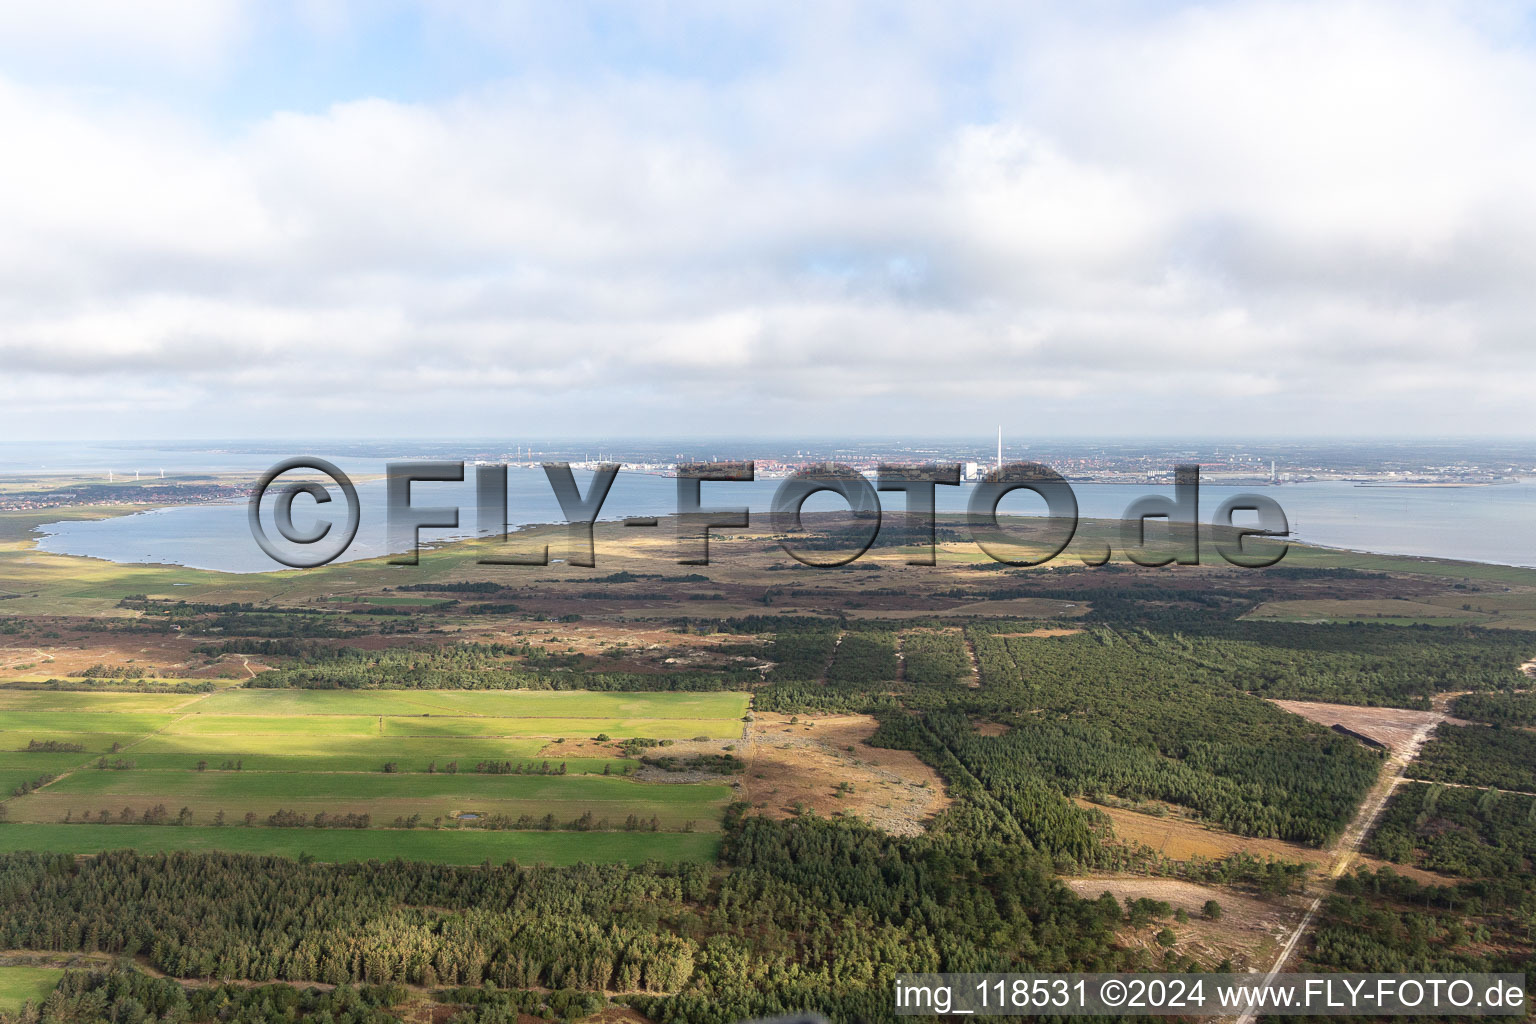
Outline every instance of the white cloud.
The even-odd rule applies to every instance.
[[[25,432],[28,408],[101,410],[101,380],[157,396],[159,417],[183,432],[230,435],[330,393],[338,421],[304,410],[295,421],[405,434],[456,413],[463,433],[494,433],[508,405],[617,429],[681,431],[725,416],[763,429],[788,409],[829,430],[955,432],[1008,415],[1021,429],[1132,430],[1154,415],[1173,429],[1217,429],[1232,412],[1251,417],[1244,432],[1524,430],[1533,305],[1536,60],[1449,5],[1244,3],[1074,22],[977,7],[936,24],[920,11],[877,20],[855,6],[812,15],[751,11],[744,19],[778,19],[760,58],[735,75],[707,78],[657,66],[568,77],[537,69],[440,102],[347,99],[311,113],[275,111],[231,133],[135,97],[87,97],[0,80],[8,159],[0,163],[0,359],[34,384],[13,391],[5,422]],[[239,29],[230,6],[164,45],[215,48]],[[342,5],[321,5],[324,32],[345,31]],[[631,410],[666,419],[643,428],[624,422]],[[914,422],[913,402],[929,403],[931,418]],[[123,430],[116,403],[102,431]]]
[[[86,66],[94,62],[168,62],[184,70],[203,71],[221,62],[247,26],[247,0],[51,0],[32,2],[17,0],[0,4],[0,53],[31,62],[57,66]]]

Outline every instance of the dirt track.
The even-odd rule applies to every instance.
[[[1445,694],[1434,702],[1436,709],[1429,712],[1397,712],[1396,716],[1383,716],[1398,709],[1364,709],[1304,702],[1274,702],[1284,707],[1288,704],[1306,704],[1306,711],[1295,711],[1312,720],[1320,722],[1329,717],[1342,722],[1351,714],[1353,721],[1369,726],[1358,714],[1363,711],[1374,712],[1377,718],[1396,717],[1398,722],[1390,728],[1394,742],[1387,743],[1391,751],[1380,778],[1337,843],[1332,848],[1327,877],[1329,883],[1344,875],[1355,862],[1359,848],[1379,817],[1392,793],[1403,780],[1406,768],[1417,755],[1435,728],[1448,717],[1445,710],[1453,694]],[[1307,933],[1321,905],[1325,893],[1314,898],[1301,922],[1282,948],[1265,979],[1267,985],[1282,971]],[[1401,735],[1404,714],[1418,716],[1417,725],[1405,736]],[[1251,1024],[1258,1012],[1250,1009],[1238,1018],[1238,1024]],[[1349,726],[1365,735],[1372,735],[1363,728]]]
[[[1272,700],[1273,704],[1291,713],[1328,727],[1339,725],[1374,740],[1395,751],[1403,751],[1413,744],[1415,736],[1427,722],[1432,726],[1444,721],[1460,724],[1459,720],[1449,719],[1445,711],[1450,695],[1445,695],[1447,701],[1437,701],[1437,710],[1421,711],[1395,708],[1342,705],[1306,701]]]

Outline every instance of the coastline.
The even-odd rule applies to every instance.
[[[269,569],[239,570],[174,561],[141,561],[116,559],[96,554],[55,550],[40,547],[39,540],[60,534],[44,532],[48,526],[69,523],[125,519],[182,508],[243,507],[243,503],[206,503],[201,505],[120,506],[113,510],[104,506],[102,515],[66,517],[32,524],[28,530],[30,548],[59,558],[80,558],[109,565],[136,568],[189,570],[227,576],[261,576],[305,571],[276,565]],[[1347,556],[1399,560],[1411,563],[1449,567],[1461,566],[1536,571],[1536,564],[1382,550],[1323,542],[1293,537],[1290,542],[1292,548]],[[461,536],[424,539],[419,542],[419,551],[434,552],[483,539],[468,534]],[[398,552],[378,552],[334,561],[328,565],[339,566],[379,561],[392,557]],[[552,522],[509,525],[508,537],[566,525]],[[597,524],[621,523],[626,517],[599,517]],[[1118,520],[1084,517],[1083,522],[1110,523]],[[19,513],[0,513],[1,518]],[[551,565],[563,560],[552,558]],[[1202,532],[1209,527],[1202,523]],[[1036,517],[1016,516],[1022,519]]]

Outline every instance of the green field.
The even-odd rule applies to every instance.
[[[615,739],[642,737],[661,739],[690,739],[696,737],[725,740],[740,737],[743,729],[741,722],[735,719],[637,718],[514,718],[466,717],[454,718],[434,716],[430,718],[409,718],[389,717],[383,718],[383,733],[388,736],[447,736],[492,737],[498,736],[585,737],[606,734]]]
[[[312,757],[345,758],[343,770],[375,771],[386,761],[397,761],[402,770],[424,770],[433,759],[441,767],[455,758],[462,766],[481,760],[536,759],[549,742],[543,738],[489,739],[456,739],[449,743],[433,738],[388,738],[381,736],[334,736],[301,732],[290,735],[218,736],[154,734],[133,747],[130,755],[148,767],[192,767],[201,758],[216,766],[226,759],[243,758],[247,769],[259,769],[261,757],[283,757],[282,766],[272,770],[288,770],[292,763],[286,759]],[[183,758],[174,764],[153,763],[156,756],[171,753]]]
[[[287,736],[295,733],[333,736],[366,736],[381,732],[379,718],[333,715],[307,716],[299,714],[284,716],[238,716],[189,714],[166,723],[163,733],[170,735],[261,737],[267,735]]]
[[[0,714],[9,717],[10,712],[68,712],[72,713],[171,712],[204,698],[204,693],[178,694],[123,692],[94,692],[6,689],[0,689]]]
[[[232,687],[208,693],[181,694],[0,688],[0,712],[60,712],[102,714],[129,712],[145,713],[186,711],[219,715],[408,715],[437,714],[494,717],[627,717],[652,719],[669,718],[740,718],[747,711],[748,695],[738,692],[600,692],[571,690],[318,690]]]
[[[427,772],[434,763],[436,772],[449,772],[448,763],[455,760],[459,771],[470,773],[478,761],[567,764],[568,774],[602,774],[606,765],[610,774],[622,774],[636,766],[632,759],[618,758],[566,756],[558,753],[540,754],[545,741],[474,741],[475,745],[491,748],[472,754],[466,748],[468,744],[454,743],[451,758],[443,758],[441,741],[412,739],[407,741],[381,740],[373,744],[373,750],[356,753],[250,754],[236,751],[214,754],[206,750],[206,745],[189,753],[147,752],[136,746],[130,755],[136,769],[195,770],[201,761],[210,770],[219,770],[226,761],[235,761],[244,772],[300,772],[321,773],[381,771],[386,762],[394,763],[400,773]],[[66,755],[78,763],[80,755]],[[412,752],[401,751],[407,742]]]
[[[17,1011],[25,1002],[40,1004],[53,990],[64,972],[58,968],[19,966],[0,966],[0,1011]]]
[[[413,830],[290,829],[13,823],[0,825],[0,854],[22,850],[67,853],[97,853],[108,850],[134,849],[144,853],[213,850],[294,857],[306,853],[322,861],[345,861],[403,859],[455,864],[503,863],[511,859],[525,864],[640,863],[649,860],[709,862],[717,857],[719,836],[705,833],[486,831],[471,829]]]
[[[20,835],[47,836],[52,848],[88,853],[103,841],[143,835],[149,848],[187,848],[186,843],[238,843],[241,850],[325,850],[344,860],[384,855],[370,834],[419,835],[389,827],[402,818],[451,825],[496,816],[527,825],[551,821],[557,830],[584,818],[596,829],[575,834],[612,850],[600,859],[627,859],[626,843],[649,849],[659,834],[703,836],[716,831],[733,792],[726,781],[684,784],[638,781],[628,775],[638,764],[594,737],[676,739],[707,737],[725,743],[740,737],[749,697],[740,693],[600,693],[576,691],[317,691],[239,689],[197,695],[117,694],[17,690],[0,693],[0,792],[10,824],[0,846]],[[402,840],[401,855],[469,841],[474,851],[460,854],[467,863],[483,860],[489,837],[513,835],[508,831],[450,828]],[[368,830],[269,827],[268,819],[280,810],[303,815],[369,815]],[[31,739],[81,744],[80,752],[22,753]],[[146,814],[160,806],[174,820],[185,807],[190,817],[185,825],[147,824]],[[14,789],[48,774],[60,777],[32,792],[12,797]],[[517,765],[513,774],[476,773],[481,762]],[[624,831],[631,816],[661,833]],[[576,858],[561,845],[551,857]],[[220,812],[231,827],[214,827]]]
[[[716,828],[731,790],[723,785],[648,783],[598,775],[528,775],[337,773],[274,773],[251,771],[84,770],[75,772],[9,806],[12,821],[37,823],[60,822],[68,812],[76,822],[87,812],[110,811],[114,816],[125,806],[140,814],[160,803],[174,814],[183,806],[191,808],[195,824],[209,824],[221,808],[234,821],[253,811],[261,820],[281,809],[307,813],[369,813],[379,826],[410,815],[448,820],[464,814],[542,817],[552,812],[562,825],[588,812],[618,829],[630,814],[657,819],[663,829],[681,829],[691,821],[699,831]]]
[[[21,780],[29,781],[45,774],[58,774],[79,765],[85,755],[76,753],[23,753],[0,750],[0,800],[9,797],[12,790]]]
[[[691,739],[698,736],[723,740],[739,736],[748,698],[742,693],[596,693],[581,691],[354,691],[270,690],[233,688],[187,702],[180,716],[133,715],[91,716],[93,724],[79,725],[79,714],[57,714],[28,710],[5,716],[37,730],[94,731],[112,725],[117,732],[139,729],[158,732],[158,737],[181,736],[219,737],[219,751],[274,752],[269,736],[288,743],[305,734],[329,739],[377,736],[400,737],[515,737],[574,738],[606,733],[613,738]],[[39,698],[59,697],[44,692]]]
[[[524,718],[740,719],[747,711],[748,695],[734,692],[676,693],[667,692],[617,693],[582,691],[521,690],[464,691],[460,690],[375,690],[353,691],[236,688],[209,695],[194,709],[201,714],[232,715],[446,715]]]
[[[192,710],[201,715],[232,716],[337,716],[421,715],[441,711],[435,705],[436,691],[354,691],[233,688],[206,696]]]
[[[374,719],[355,715],[282,716],[191,714],[163,723],[163,736],[251,737],[258,747],[266,736],[289,737],[295,734],[342,737],[393,736],[538,737],[589,737],[603,732],[614,738],[643,737],[662,739],[688,739],[699,735],[716,740],[741,736],[742,726],[738,719],[467,716],[382,716]]]
[[[5,754],[0,754],[0,800],[11,798],[13,791],[24,783],[30,783],[45,775],[56,775],[79,765],[82,754]]]
[[[0,723],[9,732],[92,733],[145,734],[165,727],[175,720],[175,715],[130,712],[40,711],[6,709],[0,716]]]
[[[15,731],[0,728],[0,753],[11,753],[24,752],[31,740],[79,744],[83,747],[83,753],[75,756],[78,760],[88,754],[106,754],[114,745],[125,746],[145,738],[145,733],[69,731],[27,729]],[[9,716],[0,716],[0,726],[9,725]],[[26,756],[41,756],[30,754]]]

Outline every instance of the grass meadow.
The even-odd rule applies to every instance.
[[[257,769],[260,758],[282,758],[286,767],[296,758],[342,758],[347,770],[370,771],[379,769],[385,761],[396,761],[402,770],[425,770],[434,759],[441,768],[455,758],[463,768],[481,760],[536,759],[549,741],[539,738],[491,739],[457,739],[450,745],[433,738],[387,738],[380,735],[354,736],[301,733],[288,734],[248,735],[236,734],[215,736],[155,734],[132,747],[132,755],[150,767],[192,767],[200,758],[216,765],[226,759],[245,758],[247,769]],[[174,764],[152,764],[161,755],[176,755],[180,760]]]
[[[66,712],[7,709],[0,716],[0,721],[7,732],[147,734],[169,726],[175,719],[175,715],[127,712],[100,713],[83,711]]]
[[[740,721],[729,719],[564,718],[475,718],[453,717],[409,718],[387,717],[382,720],[384,736],[397,736],[492,737],[496,736],[587,737],[604,734],[616,739],[639,737],[680,740],[698,737],[724,740],[741,737],[743,727]]]
[[[283,773],[251,771],[171,771],[138,769],[126,771],[83,769],[69,774],[46,788],[12,802],[11,821],[45,823],[107,811],[116,816],[125,806],[137,813],[162,804],[173,814],[190,807],[196,824],[210,824],[220,809],[234,822],[253,811],[261,820],[281,809],[306,813],[369,813],[376,824],[386,825],[398,817],[451,820],[462,814],[542,817],[552,813],[562,826],[588,812],[619,829],[630,814],[658,821],[662,829],[715,829],[732,791],[725,785],[649,783],[602,775],[491,775],[487,774]]]
[[[166,752],[145,752],[141,746],[131,751],[135,768],[163,770],[195,770],[200,762],[215,771],[230,761],[246,772],[283,773],[381,772],[384,763],[394,763],[399,773],[454,772],[472,772],[476,764],[483,761],[511,762],[515,764],[564,763],[570,775],[598,774],[622,775],[636,767],[636,762],[626,758],[574,757],[539,753],[544,741],[487,742],[483,751],[472,755],[461,744],[455,744],[454,758],[443,759],[438,741],[412,741],[414,753],[402,752],[398,741],[382,740],[373,744],[374,750],[365,749],[355,753],[251,754],[236,751],[216,756],[203,749],[186,753]]]
[[[198,693],[186,694],[119,692],[87,692],[9,689],[0,689],[0,715],[9,716],[11,712],[54,713],[164,713],[173,712],[206,696]]]
[[[210,694],[196,704],[196,713],[214,715],[335,715],[412,716],[435,715],[525,719],[554,718],[671,719],[740,719],[747,711],[748,695],[735,692],[678,693],[670,692],[642,693],[531,690],[449,691],[403,690],[367,690],[351,691],[236,688]]]
[[[51,993],[64,973],[62,968],[22,966],[0,966],[0,1011],[14,1012],[27,1002],[39,1004]]]
[[[704,833],[673,833],[486,831],[470,829],[414,830],[378,829],[279,829],[235,827],[78,825],[74,824],[0,824],[0,853],[24,850],[79,854],[131,849],[144,853],[183,851],[216,851],[296,857],[303,854],[328,862],[404,859],[451,864],[506,863],[567,865],[577,863],[641,863],[648,860],[709,862],[717,858],[719,835]]]
[[[711,856],[723,812],[734,794],[726,779],[701,783],[642,782],[628,776],[637,764],[594,738],[739,738],[749,698],[741,693],[616,693],[529,691],[318,691],[231,689],[201,695],[85,692],[0,690],[0,792],[8,821],[0,826],[0,849],[42,849],[81,853],[122,846],[145,849],[211,849],[296,853],[346,860],[401,856],[465,863],[513,858],[555,862]],[[269,828],[268,818],[280,810],[310,815],[368,814],[370,829]],[[558,830],[589,814],[595,831],[484,830],[464,824],[491,816],[553,822]],[[161,805],[174,821],[186,807],[188,824],[143,825],[143,814]],[[81,745],[79,752],[23,752],[32,739]],[[528,774],[475,772],[481,762],[512,762]],[[17,797],[13,790],[48,774],[57,779]],[[436,828],[398,829],[388,826],[411,817]],[[658,832],[623,830],[631,815]]]
[[[10,754],[24,751],[32,741],[82,745],[83,753],[75,756],[77,764],[80,757],[90,754],[95,755],[108,753],[114,746],[123,747],[144,739],[145,733],[70,731],[30,728],[10,729],[10,715],[0,715],[0,753]],[[42,755],[29,754],[29,758]]]

